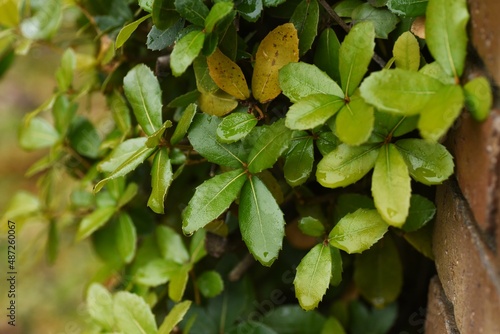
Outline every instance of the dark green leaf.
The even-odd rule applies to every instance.
[[[21,125],[19,133],[19,140],[20,146],[24,149],[29,150],[33,150],[53,146],[59,139],[59,135],[52,125],[44,119],[40,117],[35,117],[28,121],[26,119]]]
[[[151,181],[152,191],[147,204],[155,213],[162,214],[164,213],[164,203],[168,190],[173,179],[172,166],[169,157],[169,149],[163,146],[156,154],[154,158],[151,173]]]
[[[205,24],[205,19],[209,12],[209,10],[202,0],[175,0],[175,6],[177,10],[181,16],[189,21],[194,24],[203,27]]]
[[[243,186],[240,197],[239,216],[241,234],[243,239],[252,255],[264,266],[270,266],[277,257],[282,245],[284,234],[284,227],[285,223],[282,212],[271,193],[262,181],[253,175]]]
[[[210,75],[209,68],[207,62],[207,58],[201,55],[196,58],[193,64],[193,68],[195,73],[197,89],[202,93],[215,93],[219,88]]]
[[[344,187],[349,185],[359,180],[372,169],[379,153],[379,145],[371,145],[367,144],[356,147],[350,146],[346,144],[340,144],[338,147],[323,157],[317,166],[316,177],[318,182],[325,187],[331,188]]]
[[[319,312],[313,311],[305,311],[298,305],[285,305],[272,309],[262,317],[262,322],[280,334],[314,333],[319,333],[324,323],[325,319]],[[274,304],[280,304],[279,302]]]
[[[87,309],[91,318],[97,322],[100,326],[107,330],[111,330],[114,326],[113,305],[113,301],[111,293],[102,285],[97,283],[92,283],[89,287],[87,291],[86,304],[87,302]]]
[[[352,97],[350,102],[345,104],[345,106],[339,111],[335,122],[336,130],[336,134],[341,141],[347,144],[355,146],[362,144],[367,141],[371,134],[374,126],[374,108],[368,104],[357,94]]]
[[[345,17],[349,18],[352,17],[352,13],[354,9],[363,4],[364,2],[360,0],[344,0],[337,3],[334,8],[335,12],[341,17]]]
[[[187,207],[183,213],[183,230],[185,234],[190,234],[206,225],[215,219],[225,211],[237,197],[246,179],[246,172],[242,169],[237,169],[216,176],[206,181],[196,188],[196,192],[190,201]]]
[[[177,37],[184,26],[184,19],[179,19],[170,27],[165,30],[160,30],[154,25],[148,34],[147,39],[147,46],[149,50],[162,50],[172,45],[176,41]]]
[[[409,215],[405,223],[402,227],[403,231],[410,232],[416,231],[428,223],[434,216],[436,212],[436,208],[433,202],[422,196],[418,195],[412,195],[410,200],[410,204]]]
[[[136,231],[133,221],[127,213],[123,212],[119,214],[117,227],[115,231],[116,244],[118,253],[125,263],[131,262],[134,257],[136,249],[136,244],[137,240]]]
[[[381,138],[382,142],[387,136],[392,135],[392,137],[398,137],[413,131],[417,128],[418,115],[410,116],[401,116],[397,114],[391,113],[379,112],[375,111],[375,126],[373,132]]]
[[[263,4],[262,0],[242,0],[237,3],[236,7],[238,11],[244,19],[250,22],[255,22],[259,18],[263,8]]]
[[[158,334],[170,334],[175,327],[184,317],[191,305],[191,301],[187,300],[175,305],[172,309],[171,309],[158,330]]]
[[[300,185],[307,181],[313,169],[314,157],[313,137],[307,135],[303,138],[299,139],[294,139],[292,142],[292,146],[288,151],[283,169],[284,176],[287,183],[293,187]]]
[[[322,125],[340,109],[345,103],[343,98],[334,95],[314,94],[301,99],[301,100],[290,107],[286,115],[286,126],[291,129],[302,130],[311,129],[320,125]]]
[[[400,16],[412,17],[416,17],[425,15],[427,7],[428,0],[387,0],[387,7],[394,13]]]
[[[316,139],[316,144],[320,152],[323,156],[327,154],[336,148],[340,143],[340,142],[336,136],[330,131],[322,131],[320,132],[319,132],[317,140]]]
[[[339,65],[339,57],[340,43],[333,29],[327,28],[322,33],[319,38],[314,57],[314,62],[317,67],[324,71],[336,82],[341,82],[340,78]]]
[[[76,234],[76,240],[78,241],[86,238],[99,228],[105,224],[112,216],[115,212],[116,208],[114,207],[103,207],[97,209],[88,215],[80,222],[78,230]]]
[[[434,261],[434,257],[432,244],[433,240],[433,225],[434,224],[430,223],[425,225],[421,228],[415,231],[404,234],[404,237],[407,242],[412,245],[415,249],[428,258]]]
[[[199,289],[203,296],[208,298],[212,298],[216,296],[222,292],[224,288],[224,283],[219,273],[213,270],[209,271],[206,271],[200,275],[197,279],[197,284]]]
[[[477,77],[466,83],[463,88],[464,88],[465,102],[468,109],[471,114],[475,120],[480,121],[486,120],[488,116],[492,106],[493,98],[491,89],[490,85],[488,81],[485,77]]]
[[[387,39],[388,38],[388,34],[396,28],[396,24],[400,21],[399,20],[396,15],[395,15],[386,9],[379,8],[375,8],[369,4],[365,3],[355,8],[352,13],[352,18],[355,22],[359,22],[368,21],[373,23],[375,31],[375,37]]]
[[[115,46],[116,49],[120,48],[130,37],[134,31],[138,28],[140,24],[146,20],[151,17],[151,14],[148,14],[129,24],[128,24],[121,29],[116,39]]]
[[[263,0],[264,6],[267,7],[275,7],[285,2],[287,0]]]
[[[228,2],[222,1],[224,2],[218,2],[213,5],[205,19],[205,31],[210,34],[214,29],[216,24],[220,21],[226,16],[233,10],[233,6],[232,2]]]
[[[341,194],[337,199],[334,210],[334,222],[336,222],[346,215],[352,213],[361,208],[366,209],[375,209],[374,203],[372,198],[367,196],[353,193],[349,193],[347,194]]]
[[[223,143],[232,143],[239,140],[243,138],[256,126],[258,121],[253,114],[251,114],[244,112],[235,112],[225,117],[219,125],[218,125],[216,134],[217,136],[217,140]]]
[[[59,27],[62,19],[62,9],[63,3],[59,0],[48,0],[43,2],[43,6],[40,6],[33,16],[22,21],[20,25],[20,29],[23,36],[29,39],[34,40],[49,39],[55,34]]]
[[[380,309],[375,307],[370,310],[360,301],[354,301],[349,304],[350,326],[350,333],[355,334],[364,334],[368,333],[375,334],[384,334],[388,333],[392,326],[393,326],[398,314],[398,308],[397,303],[393,303],[384,308]]]
[[[154,0],[153,4],[152,13],[152,18],[154,26],[161,30],[165,30],[173,26],[180,18],[180,16],[175,9],[174,0]]]
[[[67,136],[72,147],[75,150],[80,154],[87,157],[96,159],[99,155],[99,147],[101,143],[101,139],[96,129],[92,123],[86,118],[79,116],[73,120],[68,131],[68,135]]]
[[[395,243],[390,237],[386,237],[369,250],[357,256],[355,264],[354,280],[362,295],[376,307],[380,308],[396,300],[401,291],[403,280],[403,272],[398,250]]]
[[[331,333],[338,334],[344,334],[346,333],[342,325],[338,319],[334,317],[329,317],[326,321],[322,330],[321,334],[333,334]]]
[[[298,32],[300,56],[304,55],[311,47],[317,34],[318,23],[319,21],[319,6],[317,0],[302,0],[297,6],[291,18],[290,17],[290,22],[293,23]]]
[[[338,248],[334,247],[330,247],[330,251],[332,259],[332,275],[330,281],[330,285],[334,286],[338,286],[342,281],[342,274],[343,270],[342,257]]]
[[[115,294],[113,306],[115,322],[119,330],[126,334],[149,333],[157,333],[157,327],[154,316],[149,306],[141,296],[124,291],[120,291]]]
[[[200,92],[196,89],[186,93],[178,96],[168,103],[170,104],[166,105],[170,108],[186,108],[191,104],[195,104],[199,97],[200,96]]]
[[[303,217],[305,218],[301,218],[298,224],[299,229],[305,234],[310,236],[319,237],[323,236],[325,232],[325,230],[324,226],[318,219],[311,217]]]
[[[396,66],[401,69],[413,71],[418,71],[420,64],[420,51],[418,42],[414,35],[410,32],[403,32],[397,40],[394,45],[393,49],[393,53],[395,60]]]
[[[180,119],[170,140],[171,144],[174,145],[183,139],[187,132],[196,113],[197,105],[191,102],[184,111]]]
[[[157,79],[152,71],[145,64],[139,64],[129,71],[125,77],[123,82],[125,94],[131,105],[137,120],[146,134],[151,135],[161,128],[162,124],[162,93]]]

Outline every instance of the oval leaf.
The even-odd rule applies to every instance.
[[[434,216],[436,212],[436,207],[433,202],[422,196],[418,195],[412,195],[410,200],[410,204],[409,215],[405,223],[402,227],[405,232],[413,232],[418,230],[428,223]]]
[[[29,120],[25,120],[21,125],[19,133],[19,142],[22,148],[27,150],[31,150],[49,147],[55,144],[59,139],[59,134],[53,126],[48,122],[44,119],[40,117],[35,117]]]
[[[316,176],[318,182],[325,187],[331,188],[344,187],[349,185],[359,180],[372,169],[379,153],[379,145],[364,145],[356,147],[350,146],[346,144],[342,144],[322,158],[317,167]]]
[[[375,37],[387,39],[389,33],[395,29],[397,24],[399,21],[398,17],[385,8],[375,8],[369,3],[365,3],[356,7],[352,12],[352,20],[355,22],[361,22],[365,21],[373,23],[375,32]]]
[[[177,41],[171,54],[170,65],[172,70],[172,74],[176,77],[182,75],[191,64],[198,55],[202,49],[205,39],[205,33],[200,30],[194,30],[187,34]]]
[[[340,110],[336,118],[335,124],[336,130],[336,134],[341,141],[347,144],[355,146],[362,144],[367,141],[371,134],[374,126],[374,122],[375,118],[374,113],[374,108],[366,103],[361,97],[355,96]]]
[[[238,102],[235,98],[221,90],[214,93],[201,93],[198,99],[198,104],[201,110],[206,114],[221,117],[227,114],[233,110],[238,106]]]
[[[78,241],[82,240],[86,238],[99,228],[103,226],[113,215],[117,208],[110,206],[106,207],[99,208],[94,211],[88,215],[80,222],[78,230],[76,234],[76,240]]]
[[[299,229],[305,234],[311,236],[317,237],[321,237],[325,232],[325,230],[324,226],[318,219],[311,217],[303,217],[305,218],[301,218],[298,224]]]
[[[150,261],[143,265],[136,271],[133,279],[136,283],[147,286],[158,286],[167,283],[179,270],[181,266],[177,263],[171,260],[166,260],[161,258],[157,258]]]
[[[217,136],[217,140],[223,143],[232,143],[239,140],[243,138],[257,125],[258,121],[253,114],[251,114],[244,112],[235,112],[225,117],[219,125],[218,125],[216,134]]]
[[[301,261],[298,265],[296,275],[294,280],[295,292],[301,307],[305,310],[311,310],[317,307],[325,294],[330,282],[332,267],[332,260],[329,246],[321,243],[312,248]]]
[[[339,65],[339,57],[340,43],[336,34],[333,29],[327,28],[322,33],[319,38],[314,57],[314,62],[318,68],[324,71],[336,82],[341,82],[340,78]]]
[[[105,287],[100,284],[96,283],[92,283],[89,287],[87,291],[86,304],[87,302],[87,309],[91,317],[102,327],[107,330],[111,330],[114,326],[113,305],[113,298],[111,294]]]
[[[465,102],[468,109],[471,114],[475,120],[480,121],[486,120],[488,116],[492,106],[493,99],[491,87],[488,81],[485,77],[478,77],[468,82],[464,86]]]
[[[199,276],[196,281],[199,289],[203,296],[208,298],[212,298],[216,296],[222,292],[224,288],[224,283],[221,276],[218,272],[213,270],[209,271],[206,271]]]
[[[302,0],[297,6],[294,11],[290,20],[294,25],[297,30],[299,40],[299,44],[300,56],[304,55],[311,47],[317,34],[317,31],[319,19],[319,6],[317,0]]]
[[[335,226],[329,234],[329,243],[335,247],[345,251],[350,254],[355,253],[360,253],[368,249],[379,240],[381,239],[388,229],[388,226],[377,211],[378,210],[359,209],[358,210],[343,217]]]
[[[175,0],[175,7],[178,12],[181,16],[189,21],[194,24],[203,27],[205,24],[205,19],[208,15],[209,11],[208,7],[204,4],[203,0]]]
[[[393,226],[400,228],[406,220],[409,211],[411,191],[411,181],[406,163],[394,144],[383,145],[375,165],[372,180],[372,194],[375,205],[380,214],[387,223]]]
[[[150,333],[157,333],[157,327],[154,316],[149,306],[142,297],[132,293],[124,291],[120,291],[115,294],[113,306],[114,312],[115,322],[120,330],[125,334]]]
[[[282,247],[282,243],[284,235],[284,227],[285,223],[282,212],[273,196],[262,181],[253,175],[244,185],[241,191],[239,210],[239,218],[242,237],[249,250],[260,263],[265,266],[270,266],[278,256],[279,251]]]
[[[207,57],[207,62],[210,75],[220,89],[240,100],[245,100],[249,98],[250,94],[246,80],[240,67],[229,58],[226,56],[217,48],[214,53]]]
[[[168,190],[173,179],[173,175],[171,163],[169,157],[169,149],[163,146],[156,154],[154,158],[151,173],[151,181],[152,191],[147,204],[155,213],[162,214],[164,213],[164,203]]]
[[[214,29],[215,25],[231,12],[233,8],[232,2],[216,2],[210,10],[205,20],[205,31],[210,34]]]
[[[288,151],[283,169],[284,176],[287,183],[293,187],[300,185],[307,181],[312,171],[314,160],[314,150],[313,139],[310,135],[306,137],[294,140],[291,149]]]
[[[256,59],[252,79],[252,91],[253,95],[259,102],[264,103],[273,99],[281,93],[278,77],[279,70],[288,63],[298,61],[299,56],[297,31],[292,23],[288,23],[279,26],[272,31],[261,41],[256,54]]]
[[[225,211],[237,197],[246,179],[246,172],[242,169],[238,169],[218,175],[206,181],[195,189],[196,191],[183,214],[183,230],[185,234],[190,234],[203,227],[215,219]]]
[[[418,41],[412,33],[407,31],[400,35],[400,36],[395,43],[393,49],[393,53],[395,60],[396,66],[401,69],[413,71],[417,71],[420,65],[420,51]]]
[[[301,100],[290,107],[286,117],[286,126],[291,129],[302,130],[310,129],[322,125],[339,110],[345,103],[344,99],[335,95],[315,94],[301,99]]]

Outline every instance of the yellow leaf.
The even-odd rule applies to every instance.
[[[250,94],[246,80],[240,67],[229,58],[226,56],[217,48],[214,53],[207,58],[207,62],[210,75],[219,88],[240,100],[245,100],[249,98]]]
[[[215,93],[201,93],[198,99],[198,103],[199,107],[204,113],[220,117],[226,115],[237,107],[238,103],[233,97],[220,90]]]
[[[257,51],[255,65],[252,80],[252,93],[255,98],[262,103],[268,102],[280,94],[281,90],[279,86],[278,73],[282,67],[291,62],[298,62],[299,56],[297,31],[292,23],[286,23],[276,28],[267,35],[262,41]]]

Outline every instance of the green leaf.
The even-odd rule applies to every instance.
[[[285,305],[274,308],[261,317],[261,322],[268,326],[280,334],[312,333],[319,333],[325,321],[324,317],[318,311],[305,311],[298,305],[290,305]],[[281,297],[285,297],[282,293]]]
[[[357,334],[374,333],[379,334],[388,333],[393,326],[396,320],[398,312],[398,304],[394,303],[390,304],[386,307],[381,309],[374,307],[370,309],[366,306],[365,306],[361,300],[356,300],[351,302],[350,302],[348,311],[349,313],[349,328],[353,334]]]
[[[275,7],[285,2],[287,0],[263,0],[264,6],[267,7]]]
[[[393,53],[395,60],[396,66],[401,69],[413,71],[418,71],[420,64],[420,51],[418,42],[414,35],[410,32],[403,32],[397,40],[394,45],[393,49]]]
[[[179,264],[171,260],[167,260],[159,258],[151,260],[137,270],[133,278],[134,282],[147,286],[158,286],[166,283],[178,272],[181,267]]]
[[[371,134],[374,126],[374,122],[375,118],[374,113],[374,108],[368,104],[360,97],[355,95],[338,113],[335,123],[336,134],[341,141],[347,144],[355,146],[362,144],[367,141]]]
[[[341,82],[340,78],[339,65],[339,57],[340,43],[336,34],[333,29],[327,27],[320,36],[317,44],[316,51],[314,55],[314,64],[320,69],[324,71],[336,82]]]
[[[179,19],[170,27],[164,30],[161,30],[154,25],[147,36],[147,40],[146,45],[149,50],[162,50],[174,44],[179,34],[184,27],[185,19]]]
[[[125,94],[133,109],[135,117],[142,128],[147,135],[151,135],[161,128],[162,124],[162,93],[157,79],[152,71],[145,64],[139,64],[128,72],[123,81]]]
[[[345,103],[343,98],[333,95],[317,94],[313,94],[302,99],[290,107],[286,115],[286,126],[291,129],[302,130],[311,129],[320,125],[322,125],[340,109]]]
[[[300,185],[307,181],[313,169],[314,157],[314,148],[312,136],[308,136],[305,133],[306,137],[298,139],[294,139],[292,142],[292,146],[288,151],[283,169],[284,176],[287,183],[293,187]]]
[[[258,139],[254,144],[248,156],[248,170],[252,173],[258,173],[265,169],[272,167],[277,160],[288,147],[293,132],[287,128],[283,119],[280,119],[271,125],[261,127],[263,128]]]
[[[193,68],[195,73],[197,89],[202,93],[215,93],[219,88],[212,78],[209,72],[209,69],[206,56],[201,55],[196,58],[193,64]]]
[[[111,294],[105,287],[100,284],[96,283],[92,283],[89,287],[87,291],[86,301],[87,307],[88,312],[92,319],[96,321],[100,326],[106,330],[110,330],[114,327],[113,306],[113,298]]]
[[[345,330],[340,322],[337,318],[330,316],[326,321],[322,329],[322,330],[321,334],[333,334],[331,333],[338,334],[346,334]]]
[[[282,212],[273,196],[262,181],[253,175],[243,186],[240,197],[239,214],[240,228],[243,239],[252,255],[264,266],[270,266],[277,257],[282,245],[284,234],[284,227],[285,223]]]
[[[257,125],[258,121],[253,114],[251,114],[244,112],[235,112],[225,117],[219,125],[218,125],[216,134],[218,142],[227,143],[232,143],[239,140],[243,138]]]
[[[412,195],[410,201],[410,206],[408,218],[402,228],[406,232],[412,232],[418,230],[428,223],[434,216],[436,212],[436,208],[433,202],[422,196],[418,195]]]
[[[206,271],[201,274],[197,279],[197,284],[199,289],[203,296],[208,298],[212,298],[218,295],[223,291],[224,287],[224,283],[221,276],[218,272],[212,270],[210,271]]]
[[[147,204],[155,213],[162,214],[164,213],[164,203],[168,190],[173,179],[173,175],[171,163],[169,157],[169,149],[163,146],[156,154],[154,158],[151,173],[151,179],[152,191]]]
[[[329,243],[335,247],[345,251],[350,254],[355,253],[360,253],[368,249],[384,236],[388,229],[388,226],[376,210],[363,209],[359,209],[352,213],[348,214],[341,219],[330,232],[329,237]]]
[[[429,0],[426,13],[425,29],[426,33],[426,42],[430,52],[434,58],[442,67],[448,75],[454,77],[456,83],[463,72],[466,54],[467,42],[467,33],[466,28],[469,17],[466,0]]]
[[[145,11],[150,13],[152,10],[154,0],[138,0],[138,3],[141,8]]]
[[[453,158],[444,146],[435,142],[430,142],[419,139],[402,139],[395,144],[408,167],[410,175],[417,181],[427,185],[431,185],[440,184],[452,175],[454,166]]]
[[[52,125],[44,119],[40,117],[35,117],[28,121],[25,119],[20,128],[19,133],[19,143],[22,148],[28,150],[33,150],[52,146],[53,145],[58,142],[60,135]]]
[[[133,221],[127,213],[123,212],[119,214],[117,227],[115,236],[118,253],[125,263],[131,262],[135,255],[137,238],[136,231]]]
[[[91,158],[96,159],[99,155],[99,147],[101,143],[101,139],[96,129],[92,123],[86,118],[81,116],[77,116],[71,123],[68,131],[67,138],[72,148],[81,155]]]
[[[260,17],[263,7],[263,1],[261,0],[242,0],[237,3],[236,7],[241,16],[247,21],[252,22],[256,22],[259,17]]]
[[[47,234],[46,248],[45,249],[48,263],[53,264],[57,258],[59,247],[60,242],[59,241],[59,235],[57,227],[56,221],[52,220],[49,224]]]
[[[354,25],[340,47],[339,56],[339,64],[342,90],[344,91],[345,96],[351,96],[361,82],[367,70],[373,55],[375,43],[375,32],[374,25],[369,21],[367,21]]]
[[[72,48],[68,48],[63,54],[61,58],[61,66],[57,69],[56,74],[56,78],[60,92],[65,92],[71,87],[76,66],[76,56]]]
[[[131,127],[130,111],[124,98],[119,92],[115,90],[108,98],[108,104],[111,110],[113,118],[117,127],[123,134],[128,133]]]
[[[354,280],[362,296],[377,308],[381,308],[396,300],[401,291],[403,280],[403,270],[398,250],[394,241],[389,237],[385,238],[369,250],[356,257],[354,276]]]
[[[343,98],[344,95],[341,89],[336,82],[331,79],[327,74],[314,65],[301,62],[297,63],[290,63],[282,68],[279,72],[279,82],[284,95],[285,95],[294,103],[310,95],[319,94],[334,95]]]
[[[293,23],[298,32],[300,56],[304,55],[311,47],[317,34],[317,31],[319,19],[319,6],[317,0],[302,0],[297,6],[294,11],[292,17],[290,18],[290,22]]]
[[[97,169],[102,172],[112,172],[116,169],[134,154],[138,150],[145,147],[147,139],[146,137],[140,137],[138,138],[134,138],[128,139],[121,143],[105,158],[99,163]]]
[[[438,80],[442,83],[446,85],[452,85],[456,84],[454,78],[449,76],[444,70],[438,62],[434,61],[423,66],[419,71],[421,73],[431,77]]]
[[[434,224],[430,223],[425,225],[421,228],[415,231],[403,234],[406,241],[422,254],[428,258],[434,261],[434,257],[432,244],[433,240],[433,225]]]
[[[20,18],[18,6],[19,1],[15,0],[3,0],[0,4],[0,25],[6,27],[11,28],[16,27],[19,23]]]
[[[310,250],[298,265],[296,275],[294,280],[295,292],[300,305],[303,309],[308,311],[316,308],[328,289],[330,280],[332,267],[330,250],[328,245],[318,244]]]
[[[159,226],[156,230],[156,239],[160,253],[163,258],[180,264],[187,263],[189,260],[190,256],[182,239],[182,238],[175,230],[168,226]]]
[[[149,14],[145,16],[144,16],[133,22],[124,26],[117,35],[115,45],[115,49],[118,49],[124,45],[124,44],[130,37],[133,33],[139,26],[141,23],[148,19],[153,15]]]
[[[202,0],[175,0],[175,6],[177,10],[181,16],[189,21],[194,24],[203,27],[205,24],[205,19],[209,12],[208,8]]]
[[[241,143],[225,144],[219,142],[216,137],[217,128],[221,121],[218,117],[205,115],[206,114],[199,114],[194,117],[193,122],[189,130],[188,137],[190,142],[194,149],[209,161],[220,165],[235,168],[243,167],[243,161],[247,159],[242,152],[242,147]]]
[[[487,78],[483,77],[477,77],[468,82],[463,86],[464,90],[465,100],[466,105],[469,111],[475,120],[480,121],[486,120],[492,107],[493,99],[491,88]]]
[[[325,228],[323,224],[317,219],[312,217],[304,217],[299,220],[298,225],[299,228],[304,234],[315,237],[319,237],[323,236],[325,232]]]
[[[360,88],[361,95],[366,101],[382,111],[384,111],[406,115],[412,115],[420,113],[429,103],[443,85],[440,81],[418,72],[397,69],[389,70],[385,69],[378,72],[374,72],[367,78],[363,82]]]
[[[159,146],[162,140],[164,133],[166,129],[172,126],[172,121],[168,120],[163,123],[163,124],[160,129],[159,129],[148,137],[146,144],[147,147],[152,148]]]
[[[157,327],[154,316],[149,306],[141,296],[124,291],[119,291],[114,296],[114,301],[113,305],[115,322],[119,330],[126,334],[149,333],[157,333]]]
[[[334,247],[330,247],[330,251],[332,260],[332,275],[330,281],[330,285],[334,286],[338,286],[342,281],[342,274],[343,270],[342,257],[338,248]]]
[[[175,305],[168,313],[158,331],[158,334],[170,334],[177,324],[182,320],[189,309],[191,305],[191,301],[187,300],[182,302]]]
[[[318,133],[318,137],[316,141],[316,145],[320,152],[323,156],[329,153],[336,148],[337,148],[340,143],[340,142],[336,136],[330,131],[322,131]]]
[[[33,16],[22,21],[20,27],[23,36],[32,40],[37,40],[48,39],[54,36],[59,27],[62,20],[62,1],[58,0],[47,0],[43,2],[43,6],[39,7]]]
[[[352,13],[354,9],[363,4],[364,3],[360,0],[344,0],[337,3],[334,8],[335,12],[341,17],[348,17],[348,18],[352,17]]]
[[[391,225],[400,228],[406,220],[409,211],[411,191],[411,180],[409,174],[408,168],[403,158],[394,144],[385,144],[382,148],[375,164],[372,180],[372,194],[376,208],[384,220]]]
[[[430,100],[421,114],[417,125],[421,135],[425,139],[433,141],[436,141],[446,134],[446,133],[460,114],[464,104],[464,94],[462,88],[457,85],[452,86],[443,86]]]
[[[192,269],[190,264],[186,264],[177,269],[173,275],[171,276],[170,281],[168,288],[168,294],[169,298],[176,302],[180,302],[184,294],[189,277],[189,271]]]
[[[371,5],[369,3],[365,3],[355,8],[352,13],[352,19],[356,22],[372,22],[375,30],[375,37],[380,38],[387,39],[389,33],[395,29],[397,24],[399,21],[398,17],[386,9],[380,8],[375,8]]]
[[[174,0],[154,0],[152,10],[152,19],[153,23],[157,28],[161,30],[165,30],[171,27],[179,20],[180,16],[175,9]]]
[[[190,201],[187,207],[183,213],[183,230],[185,234],[190,234],[206,225],[215,219],[224,212],[237,197],[246,179],[246,172],[242,169],[237,169],[216,176],[206,181],[196,188],[196,192]]]
[[[195,104],[198,99],[200,95],[200,92],[196,89],[191,91],[184,94],[178,96],[172,100],[171,100],[167,106],[170,108],[187,108],[191,103]],[[174,119],[176,118],[175,116]]]
[[[170,144],[174,145],[183,139],[187,132],[196,113],[197,108],[196,104],[192,103],[187,106],[182,115],[178,123],[170,140]]]
[[[367,196],[353,193],[348,193],[339,195],[335,204],[334,211],[334,222],[338,222],[341,218],[350,213],[352,213],[361,208],[366,209],[376,209],[372,198]]]
[[[400,16],[412,17],[416,17],[425,15],[428,2],[428,0],[387,0],[387,7],[394,13]]]
[[[177,77],[184,73],[201,51],[206,36],[204,32],[200,30],[194,30],[189,33],[181,38],[175,45],[173,50],[171,54],[171,59],[170,63],[173,75]]]
[[[372,169],[379,153],[379,145],[373,145],[367,144],[355,147],[344,144],[340,144],[338,147],[323,157],[317,166],[316,177],[318,182],[325,187],[331,188],[344,187],[349,185],[359,180]]]
[[[215,25],[231,12],[233,10],[233,6],[232,2],[227,2],[218,2],[213,5],[205,19],[205,31],[210,34],[214,29]]]
[[[205,230],[201,229],[201,230],[196,231],[192,237],[191,238],[191,242],[189,246],[190,262],[194,264],[195,263],[202,259],[207,253],[205,247],[205,240],[206,234]]]
[[[116,210],[116,208],[112,206],[108,207],[98,208],[94,211],[88,215],[80,222],[78,230],[76,234],[76,240],[79,241],[85,239],[95,231],[101,227],[112,217]]]

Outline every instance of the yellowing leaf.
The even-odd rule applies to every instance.
[[[257,51],[255,65],[252,80],[252,91],[253,95],[259,102],[264,103],[270,101],[280,94],[281,90],[279,86],[278,73],[281,68],[287,64],[293,62],[297,62],[299,58],[298,41],[297,31],[292,23],[288,23],[279,26],[269,33],[262,41]]]
[[[226,115],[237,107],[238,103],[233,97],[221,91],[214,93],[203,93],[199,96],[198,100],[198,104],[201,110],[205,113],[211,115],[220,117]]]
[[[250,95],[247,83],[242,71],[241,68],[228,57],[226,56],[217,48],[214,53],[207,58],[208,69],[211,77],[220,89],[240,100],[244,100],[248,99]]]

